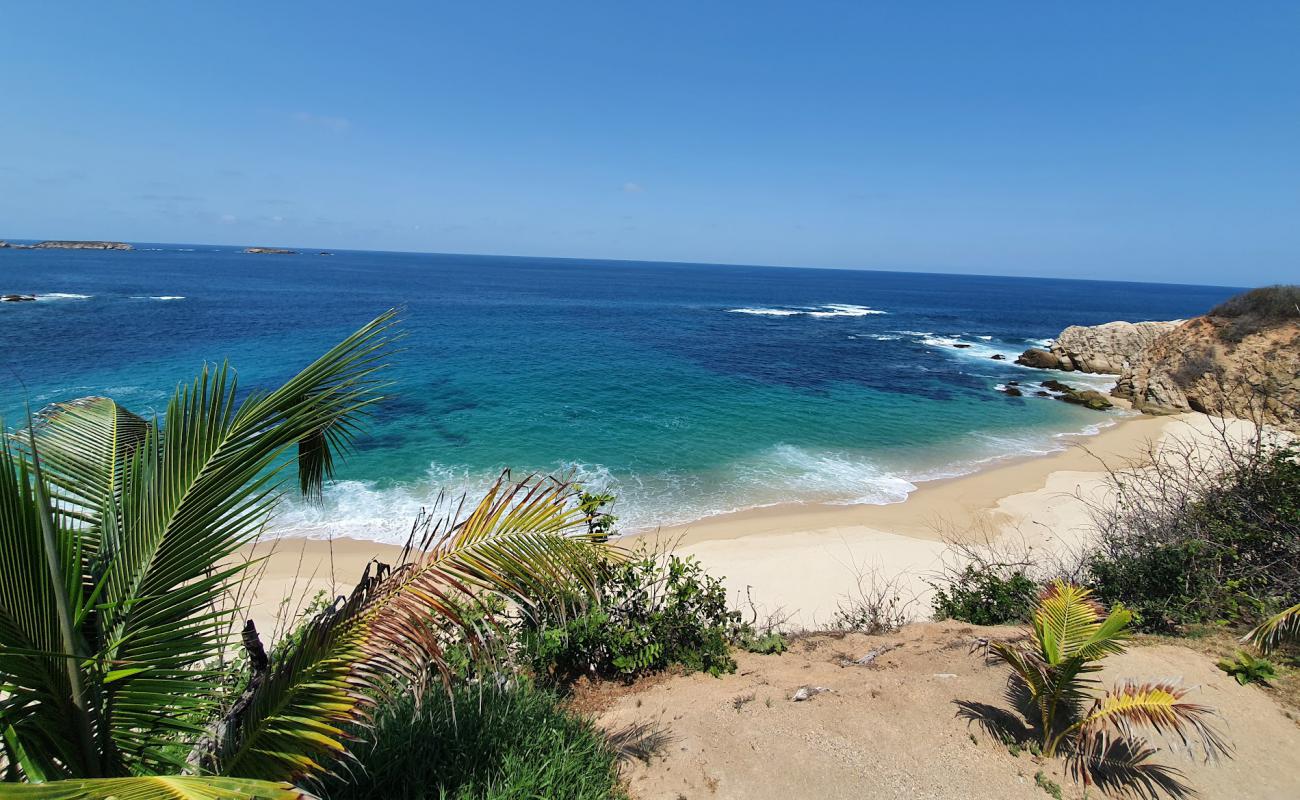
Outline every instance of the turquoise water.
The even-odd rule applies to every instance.
[[[245,387],[282,380],[351,330],[390,306],[402,305],[406,338],[393,366],[394,393],[318,509],[292,503],[275,523],[280,533],[404,540],[412,516],[442,490],[474,492],[504,467],[562,473],[617,493],[624,528],[648,527],[777,502],[889,503],[901,501],[921,481],[968,472],[992,459],[1062,448],[1071,436],[1094,432],[1114,417],[1038,397],[1010,398],[995,388],[1013,379],[1029,387],[1045,375],[990,356],[1014,354],[1072,324],[1183,317],[1200,312],[1234,292],[1224,288],[853,271],[355,252],[323,256],[253,256],[226,247],[140,244],[137,252],[0,251],[0,292],[40,293],[37,303],[1,304],[0,411],[12,422],[24,408],[93,393],[110,395],[142,414],[162,407],[172,387],[205,362],[229,357]]]

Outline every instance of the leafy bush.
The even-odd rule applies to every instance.
[[[1155,469],[1123,478],[1118,487],[1121,504],[1101,514],[1099,546],[1085,558],[1084,570],[1089,583],[1106,603],[1122,602],[1137,613],[1139,625],[1145,630],[1168,631],[1186,624],[1208,622],[1250,622],[1300,598],[1300,465],[1295,448],[1288,446],[1261,446],[1254,450],[1234,452],[1226,470],[1193,472],[1184,465],[1166,462]]]
[[[689,671],[704,671],[717,675],[735,670],[735,662],[730,653],[730,644],[748,630],[737,611],[729,611],[723,582],[705,573],[698,561],[673,555],[663,556],[642,550],[626,561],[605,564],[597,599],[575,615],[564,617],[544,609],[540,616],[524,620],[520,628],[521,657],[542,678],[563,683],[584,674],[629,677],[677,664]]]
[[[1220,336],[1228,341],[1238,341],[1253,333],[1266,329],[1283,320],[1300,320],[1300,286],[1290,285],[1276,285],[1254,289],[1236,296],[1218,305],[1209,312],[1209,316],[1225,318],[1229,321],[1221,330]]]
[[[418,703],[407,693],[380,707],[372,728],[353,749],[357,764],[326,782],[323,795],[331,800],[359,800],[366,797],[387,800],[529,800],[546,797],[604,800],[625,797],[618,783],[616,755],[603,734],[589,722],[562,709],[555,694],[525,682],[505,690],[457,686],[450,695],[436,687]]]
[[[1223,671],[1234,678],[1241,686],[1250,683],[1260,683],[1266,685],[1277,677],[1276,668],[1272,662],[1265,658],[1260,658],[1243,651],[1239,651],[1234,659],[1224,659],[1218,662],[1218,667]]]
[[[1025,621],[1034,605],[1039,589],[1038,584],[1019,568],[990,569],[985,566],[967,565],[944,585],[932,583],[935,593],[932,603],[936,619],[952,619],[980,625],[997,625]]]

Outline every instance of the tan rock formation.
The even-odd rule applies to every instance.
[[[1300,432],[1300,313],[1297,319],[1277,321],[1243,333],[1230,318],[1207,316],[1191,319],[1157,339],[1121,375],[1113,394],[1129,399],[1137,409],[1150,413],[1176,413],[1190,410],[1229,415],[1269,423]]]

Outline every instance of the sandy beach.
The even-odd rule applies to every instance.
[[[1086,538],[1089,521],[1088,502],[1105,499],[1107,468],[1121,468],[1139,461],[1152,443],[1213,433],[1211,419],[1201,414],[1164,417],[1126,416],[1094,436],[1073,438],[1065,450],[1051,454],[1007,460],[968,475],[921,484],[904,502],[888,505],[780,505],[718,516],[689,524],[623,537],[624,545],[668,546],[699,559],[713,574],[724,577],[735,601],[748,607],[751,600],[760,615],[781,611],[793,624],[812,627],[831,621],[839,604],[858,590],[859,579],[897,580],[904,599],[918,618],[928,616],[928,583],[950,553],[947,536],[987,536],[1049,552],[1060,552],[1078,545]],[[252,614],[262,630],[273,630],[285,610],[296,609],[320,590],[335,594],[346,591],[371,559],[390,562],[398,556],[398,547],[353,539],[284,539],[265,541],[240,553],[242,557],[261,558]]]

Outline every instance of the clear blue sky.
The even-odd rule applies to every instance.
[[[1300,279],[1300,3],[1215,2],[683,3],[178,2],[0,2],[0,237],[119,239],[951,271],[1247,285]]]

